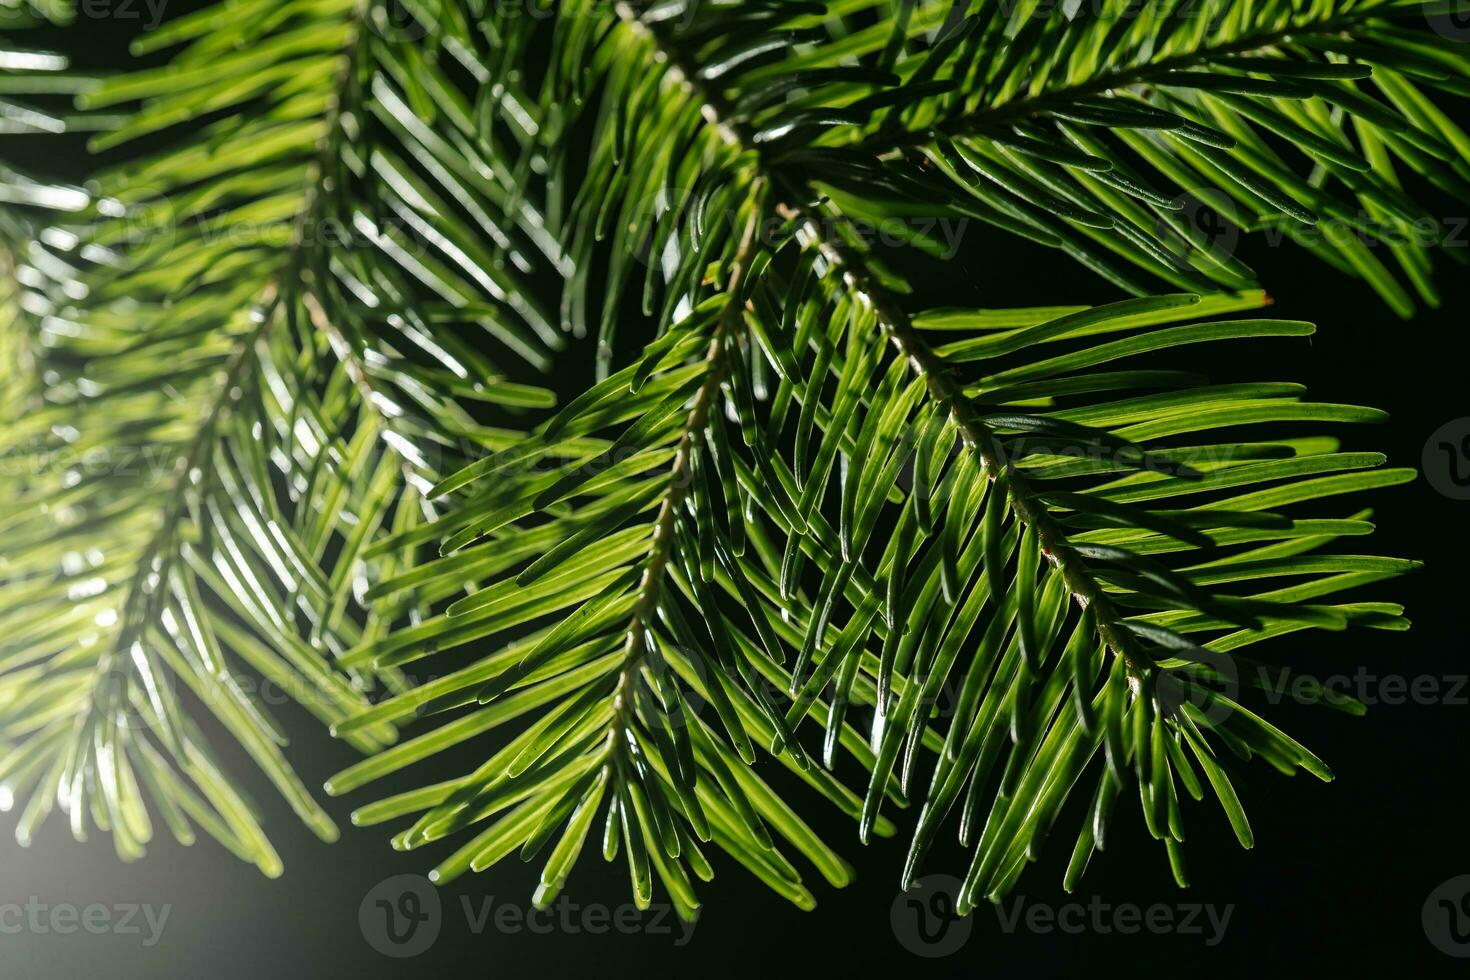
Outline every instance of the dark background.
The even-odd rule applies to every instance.
[[[739,867],[717,858],[717,880],[702,887],[703,915],[685,946],[677,923],[626,933],[500,931],[491,919],[477,935],[460,902],[528,905],[538,868],[511,860],[443,889],[439,939],[417,958],[391,959],[372,948],[358,922],[359,904],[386,877],[427,872],[449,849],[401,854],[387,848],[388,827],[354,829],[346,818],[352,808],[376,798],[373,789],[327,805],[345,831],[332,847],[318,843],[254,773],[248,783],[288,868],[283,879],[267,881],[208,840],[186,850],[161,837],[141,864],[121,865],[104,835],[78,845],[54,816],[31,849],[0,840],[0,903],[145,903],[172,908],[158,944],[144,949],[139,935],[0,934],[0,978],[297,977],[612,975],[897,975],[918,977],[1069,976],[1104,968],[1149,974],[1201,972],[1206,976],[1344,974],[1464,975],[1465,962],[1440,953],[1427,938],[1420,914],[1432,889],[1470,869],[1463,796],[1470,731],[1466,657],[1464,560],[1470,504],[1444,496],[1424,478],[1371,496],[1380,530],[1367,551],[1423,559],[1426,569],[1363,595],[1407,603],[1414,631],[1301,634],[1273,641],[1271,659],[1334,674],[1421,679],[1459,702],[1376,704],[1363,719],[1284,700],[1268,716],[1329,761],[1338,778],[1327,786],[1304,774],[1288,780],[1263,764],[1235,768],[1235,780],[1257,835],[1254,851],[1241,852],[1214,803],[1186,808],[1192,888],[1176,890],[1159,843],[1148,839],[1132,799],[1124,796],[1106,853],[1097,856],[1075,895],[1064,895],[1059,882],[1079,816],[1069,808],[1047,853],[1015,891],[1029,905],[1087,904],[1097,895],[1112,905],[1203,904],[1232,909],[1222,940],[1212,946],[1207,922],[1203,934],[1030,931],[1024,924],[1009,935],[989,905],[929,947],[919,944],[896,887],[904,836],[863,848],[850,823],[810,796],[792,795],[809,822],[859,868],[855,884],[837,891],[810,874],[819,907],[808,914],[785,905]],[[1443,307],[1401,323],[1364,286],[1334,273],[1300,250],[1247,237],[1238,250],[1276,297],[1271,315],[1314,320],[1321,331],[1313,338],[1193,349],[1214,380],[1293,380],[1307,383],[1316,399],[1380,406],[1393,414],[1388,425],[1342,432],[1345,448],[1382,450],[1393,464],[1419,467],[1425,443],[1442,424],[1470,415],[1465,366],[1470,284],[1462,267],[1442,262]],[[956,260],[929,270],[925,305],[1021,305],[1107,301],[1114,292],[1061,256],[972,225]],[[295,734],[292,759],[308,783],[317,784],[355,758],[302,713],[277,708]],[[143,21],[118,17],[79,23],[65,43],[85,64],[120,66],[122,47]],[[588,849],[569,885],[572,900],[616,908],[630,900],[623,862],[604,865]],[[30,169],[63,174],[80,164],[79,153],[13,148],[7,139],[5,157],[29,156]],[[574,351],[555,382],[574,394],[590,373]],[[1440,203],[1437,212],[1453,223],[1466,208]],[[963,869],[958,850],[945,854],[947,870]],[[947,957],[919,956],[949,946],[959,947]]]

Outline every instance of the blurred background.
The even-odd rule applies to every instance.
[[[1244,235],[1235,252],[1259,272],[1276,303],[1269,315],[1317,322],[1315,338],[1217,347],[1200,367],[1216,381],[1288,380],[1306,383],[1317,400],[1374,405],[1392,413],[1387,425],[1343,431],[1344,448],[1385,451],[1391,463],[1425,468],[1419,481],[1373,494],[1376,553],[1422,559],[1420,574],[1376,587],[1373,597],[1404,602],[1416,627],[1409,633],[1300,634],[1273,641],[1266,658],[1331,678],[1370,706],[1363,719],[1284,697],[1247,701],[1322,756],[1338,774],[1332,784],[1282,776],[1262,764],[1236,768],[1235,780],[1256,833],[1255,850],[1240,852],[1217,807],[1189,807],[1191,888],[1175,889],[1164,854],[1129,806],[1073,896],[1059,887],[1081,799],[1064,814],[1051,848],[1005,904],[957,921],[945,916],[945,881],[934,877],[915,895],[898,893],[903,837],[861,846],[851,823],[818,804],[803,816],[859,869],[858,881],[840,892],[817,882],[818,908],[808,914],[783,904],[730,860],[718,861],[701,920],[691,928],[666,915],[633,913],[623,864],[584,858],[551,916],[526,918],[538,868],[511,860],[437,892],[417,877],[448,852],[394,853],[387,828],[352,829],[346,817],[372,793],[327,802],[345,832],[335,846],[317,842],[225,739],[216,742],[229,768],[243,774],[287,867],[281,880],[266,880],[208,840],[186,849],[159,838],[139,865],[120,864],[104,836],[79,845],[55,818],[28,850],[12,843],[13,814],[0,818],[0,978],[327,977],[696,974],[704,976],[895,974],[907,977],[1069,976],[1112,966],[1142,974],[1197,971],[1210,976],[1405,972],[1411,976],[1463,975],[1470,952],[1470,840],[1460,792],[1470,776],[1470,700],[1465,552],[1470,542],[1470,343],[1470,276],[1452,262],[1441,263],[1443,307],[1400,322],[1365,287],[1322,266],[1301,249]],[[971,223],[949,263],[914,266],[927,305],[997,306],[1103,302],[1117,297],[1113,290],[1062,256]],[[63,35],[30,33],[26,45],[64,47],[82,67],[119,70],[129,38],[154,23],[159,1],[116,0],[107,17],[82,18]],[[293,734],[291,758],[308,783],[317,784],[355,759],[303,712],[284,702],[271,705]],[[81,179],[81,144],[31,144],[10,136],[0,155],[36,173]],[[550,383],[571,396],[591,378],[591,355],[573,348]],[[1436,202],[1450,249],[1470,249],[1470,221],[1464,206]],[[961,872],[968,858],[954,844],[929,864]],[[475,744],[457,760],[461,772],[484,757]],[[170,18],[199,4],[169,0]]]

